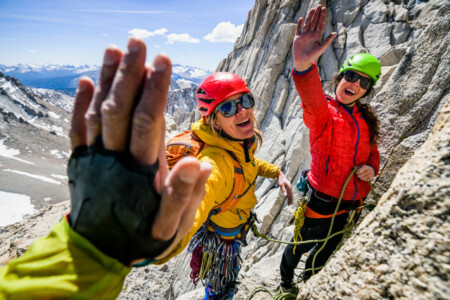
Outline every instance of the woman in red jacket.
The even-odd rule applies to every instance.
[[[322,239],[327,236],[340,194],[346,180],[355,167],[360,167],[346,187],[339,210],[336,214],[331,233],[341,231],[346,223],[349,210],[360,205],[371,189],[369,183],[379,171],[379,154],[376,142],[379,133],[378,120],[369,105],[361,103],[361,99],[370,94],[380,75],[381,64],[374,56],[365,53],[355,54],[345,61],[334,81],[336,94],[335,98],[325,95],[323,91],[317,67],[315,62],[331,43],[337,33],[332,33],[322,43],[322,35],[326,19],[326,9],[320,6],[310,11],[302,28],[303,18],[299,19],[293,46],[294,67],[292,72],[295,85],[302,101],[303,119],[310,132],[311,169],[307,174],[309,184],[310,194],[305,212],[305,221],[300,233],[304,240]],[[294,252],[294,245],[288,245],[285,249],[280,267],[281,279],[281,288],[285,291],[291,288],[295,269],[303,253],[312,250],[305,264],[305,270],[310,269],[315,255],[314,269],[318,271],[326,262],[336,248],[342,238],[342,234],[329,239],[320,252],[316,253],[324,243],[309,243],[298,245]],[[306,281],[314,273],[310,270],[303,273],[303,280]]]

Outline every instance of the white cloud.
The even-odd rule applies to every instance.
[[[106,33],[103,33],[102,36],[106,37],[110,36]]]
[[[131,36],[143,39],[159,35],[163,35],[168,31],[166,28],[162,28],[155,30],[151,32],[147,30],[143,29],[135,28],[127,32],[131,35]]]
[[[212,32],[205,36],[204,39],[209,41],[212,42],[225,42],[234,43],[235,41],[240,35],[243,29],[244,24],[237,26],[235,25],[230,22],[221,22],[214,28]]]
[[[34,54],[36,51],[34,49],[30,49],[29,52],[29,53]]]
[[[159,45],[155,45],[154,48],[160,48],[160,46]]]
[[[188,33],[179,34],[175,34],[173,33],[168,35],[167,34],[168,42],[166,43],[171,44],[172,44],[175,42],[194,43],[199,43],[200,41],[199,39],[191,37]]]

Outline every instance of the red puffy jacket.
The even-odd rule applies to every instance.
[[[370,145],[369,128],[355,104],[352,115],[336,100],[324,94],[317,67],[315,63],[310,70],[302,74],[296,73],[293,68],[293,79],[297,90],[302,100],[303,116],[303,121],[310,131],[310,143],[312,160],[311,165],[311,170],[308,174],[309,181],[313,188],[332,197],[339,198],[343,186],[354,167],[366,164],[372,166],[378,175],[380,159],[377,145]],[[343,200],[354,200],[364,198],[370,191],[369,182],[359,180],[355,174],[347,186],[343,196]]]

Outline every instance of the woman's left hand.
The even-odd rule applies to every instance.
[[[292,187],[290,183],[282,171],[281,170],[277,178],[278,180],[278,184],[284,196],[287,196],[287,201],[288,205],[291,205],[293,202],[293,196]]]
[[[368,165],[362,165],[356,172],[357,177],[361,180],[366,181],[372,181],[375,176],[375,173],[374,168]]]

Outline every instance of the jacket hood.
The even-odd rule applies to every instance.
[[[237,157],[241,163],[245,162],[245,155],[243,146],[237,141],[233,141],[220,136],[215,132],[213,131],[211,127],[206,124],[203,119],[202,119],[192,124],[191,125],[191,129],[199,136],[202,141],[211,146],[219,147],[233,152]],[[256,141],[252,143],[249,149],[250,160],[253,160],[257,145]]]

